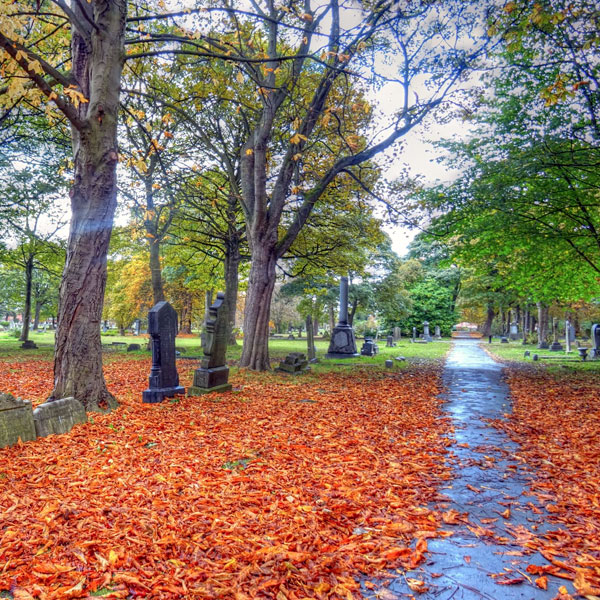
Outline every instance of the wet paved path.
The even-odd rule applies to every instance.
[[[511,410],[508,388],[502,378],[502,366],[489,357],[478,345],[478,340],[455,340],[444,370],[444,383],[447,389],[445,409],[453,419],[455,443],[452,449],[457,458],[455,477],[443,491],[450,501],[442,509],[468,513],[468,521],[443,527],[454,532],[451,537],[429,540],[429,560],[418,569],[406,575],[426,582],[428,592],[416,594],[409,589],[404,577],[399,577],[388,588],[399,598],[417,597],[442,600],[513,599],[551,599],[555,597],[559,586],[564,585],[571,591],[570,582],[548,576],[548,590],[544,591],[534,584],[535,576],[526,574],[525,567],[530,564],[542,565],[548,562],[537,552],[519,557],[523,547],[517,544],[515,538],[526,529],[540,532],[555,528],[544,523],[546,514],[541,511],[535,497],[527,495],[528,471],[518,455],[518,446],[508,439],[505,434],[488,424],[485,419],[501,418]],[[506,573],[505,579],[525,579],[521,584],[498,585],[490,575]]]

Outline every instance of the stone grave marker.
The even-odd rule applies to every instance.
[[[518,323],[516,322],[512,322],[510,323],[509,334],[509,339],[513,341],[519,339]]]
[[[218,292],[215,302],[209,308],[205,327],[206,341],[203,347],[204,356],[201,363],[201,367],[195,370],[193,384],[188,390],[188,396],[195,396],[218,391],[231,391],[232,385],[228,383],[229,368],[226,364],[228,317],[225,313],[224,301],[225,297],[224,293]]]
[[[413,343],[416,342],[416,335],[417,335],[416,331],[416,327],[413,327],[412,330],[412,341]]]
[[[592,357],[596,358],[600,357],[600,324],[593,324],[591,330],[591,335],[593,347],[592,350]]]
[[[566,353],[570,353],[571,351],[571,346],[574,341],[574,327],[573,330],[573,339],[571,339],[571,329],[572,327],[568,318],[565,322],[565,335]]]
[[[140,335],[141,327],[141,321],[140,319],[136,319],[133,323],[133,325],[132,327],[134,335],[138,336]]]
[[[394,341],[398,342],[401,338],[401,331],[400,327],[394,327],[393,332]]]
[[[291,374],[298,374],[307,372],[310,368],[305,354],[300,352],[293,352],[288,354],[284,360],[280,362],[279,366],[275,369],[276,371]]]
[[[360,354],[364,356],[375,356],[378,352],[378,345],[374,342],[372,338],[366,337],[364,342],[362,346]]]
[[[563,350],[563,347],[558,340],[558,319],[554,318],[552,323],[553,333],[553,342],[550,347],[549,350],[554,352]]]
[[[428,342],[431,342],[432,340],[429,329],[429,322],[424,320],[423,325],[423,339]]]
[[[358,356],[356,345],[355,336],[352,326],[348,322],[348,277],[341,277],[340,282],[340,305],[339,320],[332,333],[328,351],[325,358],[350,358]]]
[[[151,336],[152,358],[152,366],[149,378],[149,388],[143,392],[143,403],[153,403],[162,402],[165,397],[171,397],[177,394],[185,394],[185,389],[179,385],[179,378],[176,367],[175,358],[175,340],[177,333],[177,313],[167,301],[160,301],[148,312],[148,330]]]
[[[386,341],[386,347],[395,347],[396,345],[396,343],[394,341],[394,337],[392,336],[387,336]]]
[[[31,402],[15,398],[10,394],[0,393],[0,448],[13,445],[17,443],[20,438],[23,442],[37,439]]]
[[[441,332],[440,327],[441,326],[437,325],[435,327],[435,338],[439,340],[440,338],[441,340]]]
[[[83,423],[87,423],[87,415],[84,407],[79,401],[72,397],[68,397],[60,399],[48,401],[36,407],[33,413],[33,417],[35,424],[35,428],[37,437],[45,437],[52,434],[61,434],[69,432],[75,424]]]

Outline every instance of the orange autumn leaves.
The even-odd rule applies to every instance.
[[[540,571],[527,571],[541,576],[534,582],[542,589],[546,589],[546,574],[557,574],[572,580],[577,594],[589,597],[600,596],[600,391],[596,374],[590,372],[551,374],[541,371],[510,370],[508,380],[514,403],[512,416],[506,421],[495,421],[495,425],[501,428],[520,445],[519,455],[531,467],[533,476],[531,488],[549,513],[549,521],[554,525],[549,531],[535,535],[527,545],[537,548],[550,563]],[[571,598],[565,589],[558,594],[561,599]]]
[[[422,562],[429,538],[437,536],[442,518],[427,507],[438,499],[437,487],[452,476],[446,463],[449,423],[440,411],[438,372],[432,369],[408,370],[397,376],[362,372],[344,376],[334,374],[293,380],[273,375],[240,375],[233,383],[239,389],[222,397],[182,398],[157,405],[140,404],[149,369],[147,361],[119,360],[106,366],[107,384],[123,405],[116,413],[93,417],[93,421],[68,433],[0,451],[0,589],[10,589],[16,598],[84,598],[98,588],[110,598],[210,598],[299,600],[303,598],[360,598],[359,579],[396,567],[412,568]],[[40,376],[40,401],[50,376],[38,367],[11,373],[12,378]],[[179,364],[184,385],[189,383],[190,367]]]

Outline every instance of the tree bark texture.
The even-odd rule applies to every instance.
[[[316,355],[314,343],[314,337],[313,320],[311,315],[306,316],[307,345],[307,355],[309,361],[315,359]]]
[[[51,400],[72,396],[81,401],[88,411],[106,411],[117,406],[117,402],[107,389],[103,374],[100,329],[106,279],[106,259],[116,206],[117,126],[120,80],[123,65],[126,0],[96,0],[92,3],[74,3],[72,9],[82,23],[95,23],[87,32],[73,27],[71,44],[74,80],[81,92],[89,101],[75,106],[80,119],[71,119],[74,163],[74,183],[70,193],[72,213],[65,266],[60,287],[58,322],[55,347],[54,384]]]
[[[19,341],[28,341],[29,331],[31,316],[32,282],[33,284],[33,258],[29,257],[25,262],[25,302],[23,318],[23,324]]]
[[[160,260],[160,243],[158,239],[154,238],[149,240],[149,263],[151,275],[151,280],[153,295],[153,301],[154,305],[165,300],[162,278]]]
[[[483,327],[483,331],[482,333],[484,337],[489,337],[492,333],[492,324],[495,316],[495,312],[492,304],[488,304],[487,308],[486,321]]]
[[[228,327],[227,335],[228,345],[237,345],[234,331],[235,325],[239,284],[239,275],[240,255],[239,240],[234,239],[229,241],[225,255],[224,268],[225,290],[225,305],[227,313]]]
[[[273,252],[265,248],[258,248],[253,255],[250,271],[244,318],[244,343],[240,362],[240,366],[259,371],[270,370],[270,363],[268,351],[270,306],[274,288],[276,276],[275,268],[277,259]]]
[[[36,301],[35,305],[34,318],[33,327],[33,331],[38,331],[41,311],[42,306],[41,302],[37,301]]]
[[[538,345],[546,341],[547,336],[548,332],[548,315],[549,307],[540,302],[537,303],[538,311]]]
[[[192,323],[193,301],[191,293],[186,293],[183,298],[179,322],[180,324],[179,332],[185,334],[192,334]]]

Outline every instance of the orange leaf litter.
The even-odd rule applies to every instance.
[[[113,360],[105,366],[107,383],[122,405],[111,415],[93,415],[88,424],[75,427],[71,433],[0,450],[0,590],[10,590],[16,599],[85,598],[99,588],[107,598],[199,598],[299,600],[305,598],[361,598],[359,581],[367,576],[384,575],[388,569],[414,567],[423,560],[428,538],[437,536],[442,517],[428,507],[439,499],[437,487],[452,476],[447,462],[450,422],[441,412],[439,367],[408,369],[397,375],[358,372],[289,379],[276,375],[239,374],[232,382],[239,390],[219,397],[182,398],[157,405],[142,405],[141,394],[147,383],[149,360]],[[17,363],[0,363],[3,390],[41,402],[51,389],[51,364],[42,360]],[[190,385],[191,367],[178,362],[184,385]]]
[[[547,571],[553,573],[561,571],[561,576],[571,578],[579,595],[594,596],[600,595],[600,387],[597,373],[586,372],[555,375],[538,370],[511,369],[507,375],[513,401],[513,415],[506,421],[495,421],[494,425],[502,429],[521,446],[518,455],[534,471],[530,487],[549,513],[549,521],[557,526],[549,532],[533,534],[526,545],[540,551],[553,567]],[[535,580],[539,587],[544,587],[545,581]]]

